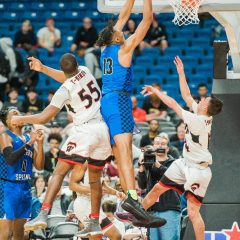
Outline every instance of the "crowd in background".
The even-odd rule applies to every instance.
[[[15,107],[24,114],[30,114],[42,111],[49,103],[56,89],[49,89],[48,99],[42,99],[38,96],[37,85],[39,76],[37,72],[31,71],[26,60],[21,57],[17,50],[20,48],[27,52],[27,56],[33,56],[38,57],[38,48],[45,48],[48,52],[54,56],[54,49],[61,47],[61,29],[55,28],[55,20],[52,18],[48,18],[44,27],[35,32],[31,26],[31,22],[27,20],[22,23],[22,27],[15,35],[14,39],[6,38],[0,38],[0,109],[5,109],[9,107]],[[144,99],[143,105],[139,107],[137,98],[132,95],[132,109],[134,118],[137,126],[140,130],[139,134],[134,135],[133,146],[134,144],[133,160],[135,164],[136,172],[136,179],[139,195],[143,197],[147,189],[152,188],[152,183],[157,182],[168,166],[176,159],[181,157],[184,143],[185,133],[185,124],[176,117],[158,97],[152,95]],[[32,191],[33,199],[37,199],[40,205],[34,204],[38,210],[43,201],[49,181],[57,163],[60,146],[71,132],[72,122],[64,108],[55,119],[45,126],[25,126],[24,131],[29,131],[34,128],[39,127],[43,129],[45,136],[44,151],[45,149],[45,163],[43,171],[34,170],[34,175]],[[85,63],[97,80],[101,87],[101,70],[99,66],[100,51],[93,46],[98,36],[98,33],[90,18],[84,18],[83,23],[77,31],[72,45],[69,51],[76,52],[79,56],[84,57]],[[108,218],[118,227],[124,239],[133,239],[138,236],[147,235],[146,230],[133,228],[118,221],[114,214],[118,209],[119,200],[115,197],[106,194],[102,207]],[[137,54],[145,48],[155,47],[160,49],[163,52],[168,46],[168,41],[167,32],[165,26],[154,18],[153,23],[148,33],[146,38],[139,46]],[[62,187],[55,200],[50,214],[57,214],[68,215],[68,218],[75,222],[74,216],[66,213],[72,209],[72,205],[76,197],[69,188],[69,175],[64,180]],[[142,161],[142,152],[138,149],[161,144],[168,149],[165,155],[158,156],[162,162],[159,166],[157,161],[152,169],[150,184],[146,174]],[[150,211],[159,212],[164,212],[166,218],[176,218],[175,214],[180,218],[181,209],[179,197],[177,193],[169,192],[168,195],[163,197],[162,203],[165,207],[157,205]],[[119,191],[122,191],[120,184],[116,161],[112,160],[105,165],[102,178],[106,184]],[[198,96],[195,96],[196,101],[206,97],[208,93],[207,84],[200,84],[198,87]],[[133,34],[136,28],[136,23],[130,18],[124,33],[128,37]],[[163,91],[160,84],[155,83],[152,85]],[[180,231],[180,225],[175,224],[174,228]],[[19,95],[24,95],[24,99],[19,99]],[[166,199],[170,199],[170,202],[166,203]],[[32,217],[36,216],[33,212]],[[157,236],[157,232],[153,233]],[[174,233],[178,235],[181,233]]]

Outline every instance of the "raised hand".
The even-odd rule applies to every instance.
[[[29,66],[31,70],[35,70],[36,71],[41,72],[42,70],[43,65],[40,60],[34,57],[28,57],[29,62]]]
[[[185,73],[184,72],[184,65],[182,61],[179,56],[176,56],[174,60],[174,63],[179,74]]]
[[[37,136],[36,132],[32,131],[28,134],[30,135],[30,140],[28,142],[29,145],[35,144],[34,143],[36,140]]]
[[[143,87],[143,91],[142,89],[141,94],[144,96],[148,96],[152,94],[155,94],[160,91],[158,89],[153,87],[154,86],[146,85]]]
[[[42,145],[44,140],[44,134],[42,130],[40,129],[39,128],[36,132],[36,139],[37,143]]]

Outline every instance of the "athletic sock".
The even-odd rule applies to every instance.
[[[100,214],[92,213],[88,216],[92,219],[99,219]]]
[[[42,211],[46,210],[50,210],[52,206],[51,204],[47,203],[43,203],[41,209],[41,211],[44,210]]]
[[[137,191],[135,190],[128,190],[128,193],[127,191],[129,198],[130,196],[133,200],[137,201],[138,199]]]

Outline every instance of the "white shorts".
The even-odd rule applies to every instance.
[[[175,161],[172,164],[167,170],[164,175],[160,181],[160,185],[173,189],[177,191],[181,194],[186,191],[186,197],[193,200],[197,205],[201,204],[203,199],[205,195],[210,181],[212,176],[211,169],[208,167],[202,168],[204,167],[199,167],[195,164],[191,164],[183,158]]]
[[[74,202],[73,206],[73,210],[76,216],[81,222],[84,226],[86,221],[86,220],[89,216],[91,212],[91,201],[90,196],[89,196],[82,195],[78,196]],[[113,225],[112,223],[106,216],[103,212],[101,208],[100,210],[100,219],[102,231],[103,234],[110,229]]]
[[[68,137],[66,141],[62,147],[59,156],[59,160],[62,160],[71,164],[83,164],[87,160],[90,167],[100,168],[104,167],[106,161],[112,157],[112,151],[110,143],[109,131],[107,126],[104,121],[98,121],[100,122],[88,123],[84,124],[80,126],[73,126],[72,134]]]

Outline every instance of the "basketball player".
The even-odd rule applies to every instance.
[[[78,196],[74,202],[73,208],[73,212],[74,212],[76,216],[85,227],[85,228],[89,228],[87,226],[89,222],[89,218],[88,217],[91,212],[91,205],[90,194],[91,192],[88,177],[87,163],[86,163],[81,167],[83,168],[74,168],[72,172],[71,173],[70,179],[70,183],[69,187],[71,190],[76,192]],[[101,209],[100,211],[100,215],[102,234],[112,240],[118,240],[122,239],[120,232],[118,230],[113,224],[105,215],[102,211]],[[115,195],[118,193],[116,190],[109,188],[108,191]],[[87,237],[87,233],[85,236],[81,233],[81,237]],[[106,187],[103,186],[103,190],[105,193]]]
[[[103,73],[102,79],[103,81],[101,105],[101,113],[110,130],[110,136],[113,152],[117,160],[121,184],[128,195],[122,206],[127,211],[131,213],[142,222],[143,226],[148,226],[154,224],[162,225],[165,224],[165,220],[150,216],[142,207],[138,200],[135,183],[132,156],[132,135],[134,127],[134,120],[132,114],[131,100],[130,96],[132,89],[133,72],[132,63],[132,58],[134,50],[144,38],[152,22],[152,0],[144,0],[143,13],[143,19],[132,36],[125,40],[124,35],[122,31],[130,16],[134,4],[134,0],[128,0],[123,7],[116,22],[109,22],[108,26],[102,30],[96,43],[102,50],[100,62]]]
[[[32,204],[31,187],[32,170],[33,164],[37,170],[42,170],[44,166],[44,160],[43,141],[44,139],[43,134],[40,130],[36,132],[30,132],[30,134],[22,134],[22,126],[16,126],[10,123],[13,116],[17,116],[20,114],[18,110],[14,108],[10,108],[9,110],[4,110],[0,112],[0,119],[8,129],[0,135],[0,147],[3,153],[5,161],[7,164],[7,173],[6,177],[1,180],[5,181],[4,188],[4,205],[5,217],[4,229],[1,229],[0,235],[0,239],[7,240],[13,235],[14,240],[24,239],[24,224],[31,214],[32,210],[31,208]],[[36,140],[37,146],[35,149],[33,145]]]
[[[212,164],[212,156],[208,149],[211,132],[211,129],[213,117],[221,112],[223,104],[220,100],[213,95],[201,100],[198,105],[192,97],[185,76],[183,63],[179,57],[176,57],[174,61],[179,75],[180,86],[181,94],[188,107],[192,109],[193,113],[183,110],[175,100],[156,89],[150,86],[145,86],[143,93],[152,94],[156,94],[166,105],[174,110],[179,117],[183,119],[186,126],[186,133],[183,154],[183,158],[175,161],[165,173],[160,182],[156,184],[143,201],[143,206],[146,210],[153,205],[161,194],[170,189],[174,189],[180,193],[186,192],[187,202],[188,214],[193,226],[195,232],[196,240],[204,240],[205,225],[200,213],[200,207],[208,186],[211,179],[211,171],[209,166]]]
[[[69,136],[62,148],[59,155],[58,162],[44,200],[41,211],[38,217],[25,224],[25,230],[33,230],[39,228],[47,228],[47,216],[49,211],[56,196],[60,189],[64,176],[76,165],[81,166],[87,159],[89,168],[89,181],[91,188],[91,211],[90,219],[92,220],[88,230],[93,236],[102,232],[99,223],[99,214],[101,201],[102,191],[100,178],[102,170],[105,164],[105,161],[111,157],[112,153],[109,137],[108,129],[102,118],[100,111],[100,103],[101,93],[96,81],[87,68],[83,66],[79,66],[73,54],[64,54],[60,61],[61,71],[54,70],[43,66],[39,60],[34,58],[30,58],[30,65],[32,70],[42,71],[42,69],[47,69],[47,74],[52,76],[64,82],[54,95],[49,105],[41,113],[33,115],[21,117],[16,117],[11,121],[15,124],[20,125],[28,123],[35,124],[44,124],[51,120],[62,108],[65,105],[70,115],[72,116],[74,125],[74,133]]]

